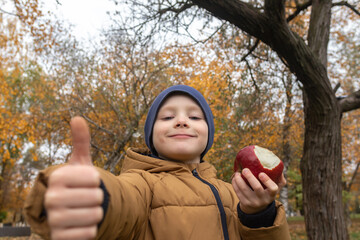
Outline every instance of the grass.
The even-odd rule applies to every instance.
[[[305,227],[304,218],[301,216],[297,217],[292,217],[288,218],[288,221],[291,238],[293,240],[306,240],[307,238]],[[350,238],[350,240],[359,240],[360,238],[360,214],[354,214],[350,216],[352,220],[352,225],[349,230]],[[0,237],[0,240],[37,240],[42,239],[35,235],[33,235],[29,238],[30,237],[23,238],[25,237],[12,237],[14,238],[8,237]]]
[[[300,217],[292,217],[288,218],[288,221],[291,238],[293,240],[306,240],[307,238],[305,227],[304,219],[301,215]],[[351,227],[349,228],[350,240],[359,240],[360,238],[360,214],[353,214],[355,215],[351,215],[352,223]]]

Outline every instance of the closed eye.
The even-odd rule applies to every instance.
[[[189,118],[193,120],[200,120],[203,118],[195,116],[190,116]]]
[[[174,118],[173,116],[165,116],[167,117],[163,117],[162,120],[170,120]]]

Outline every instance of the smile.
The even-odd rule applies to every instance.
[[[172,138],[178,138],[183,139],[190,138],[194,137],[194,136],[187,134],[177,134],[169,136]]]

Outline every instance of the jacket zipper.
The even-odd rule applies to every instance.
[[[223,231],[224,238],[225,240],[229,240],[228,230],[226,220],[226,216],[224,208],[219,194],[216,188],[210,183],[200,177],[196,169],[195,168],[192,172],[193,176],[194,176],[198,179],[204,183],[209,186],[212,192],[215,197],[220,214],[222,227]]]

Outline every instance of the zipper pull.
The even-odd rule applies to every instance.
[[[198,176],[198,172],[197,172],[196,168],[192,170],[192,174],[195,176]]]

